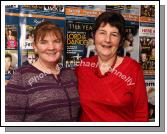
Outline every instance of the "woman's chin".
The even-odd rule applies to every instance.
[[[51,56],[46,59],[48,62],[54,62],[52,63],[59,61],[61,57],[59,56],[52,56],[51,58]]]
[[[51,59],[47,59],[46,62],[51,63],[55,63],[59,61],[58,57],[57,59],[53,58],[54,59],[49,58]]]
[[[114,55],[110,53],[103,53],[98,55],[101,57],[105,57],[103,58],[107,57],[105,58],[111,57]]]

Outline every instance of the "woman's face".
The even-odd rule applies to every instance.
[[[12,63],[11,59],[9,57],[5,57],[5,69],[7,69],[7,70],[11,67]]]
[[[60,58],[62,54],[63,47],[63,43],[62,40],[61,40],[56,37],[57,36],[51,33],[49,33],[43,38],[45,39],[40,39],[35,45],[34,43],[34,48],[38,55],[40,60],[41,60],[46,63],[56,63]]]
[[[118,48],[120,43],[121,37],[119,31],[116,27],[112,26],[109,24],[108,23],[105,25],[104,26],[103,22],[97,30],[95,34],[95,42],[96,50],[98,54],[98,56],[106,58],[110,58],[111,57],[115,54],[116,54]]]

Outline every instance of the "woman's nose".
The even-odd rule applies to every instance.
[[[106,42],[110,42],[111,40],[111,36],[107,34],[106,33],[105,40]]]
[[[48,45],[48,49],[52,50],[55,49],[55,45],[53,43],[49,43]]]

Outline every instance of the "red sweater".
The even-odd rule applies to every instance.
[[[97,65],[97,55],[92,57],[83,59],[79,66],[76,69],[79,85],[79,91],[80,99],[82,110],[80,121],[88,122],[92,121],[95,122],[127,122],[129,121],[133,122],[148,121],[148,104],[145,84],[142,70],[139,63],[132,59],[128,57],[124,57],[123,62],[119,66],[114,69],[116,70],[111,70],[104,75],[101,75],[100,71]]]

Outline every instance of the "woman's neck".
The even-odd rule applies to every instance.
[[[57,63],[49,64],[47,63],[42,61],[42,60],[39,59],[34,63],[32,65],[40,70],[45,73],[50,74],[58,75],[60,72],[60,68],[55,64]]]
[[[98,57],[98,61],[100,72],[101,70],[102,75],[109,71],[112,67],[113,69],[117,61],[117,55],[115,55],[109,58],[104,58]]]
[[[40,70],[45,73],[49,74],[53,74],[56,79],[57,79],[57,75],[60,73],[60,69],[59,65],[58,67],[56,63],[50,64],[43,62],[39,59],[34,63],[32,65]]]
[[[103,64],[111,66],[115,60],[117,56],[118,55],[114,55],[111,57],[102,57],[98,56],[98,64],[101,65]]]
[[[39,64],[47,69],[51,69],[51,70],[55,69],[56,65],[56,63],[52,63],[44,62],[43,60],[39,59],[37,60],[38,64]]]

